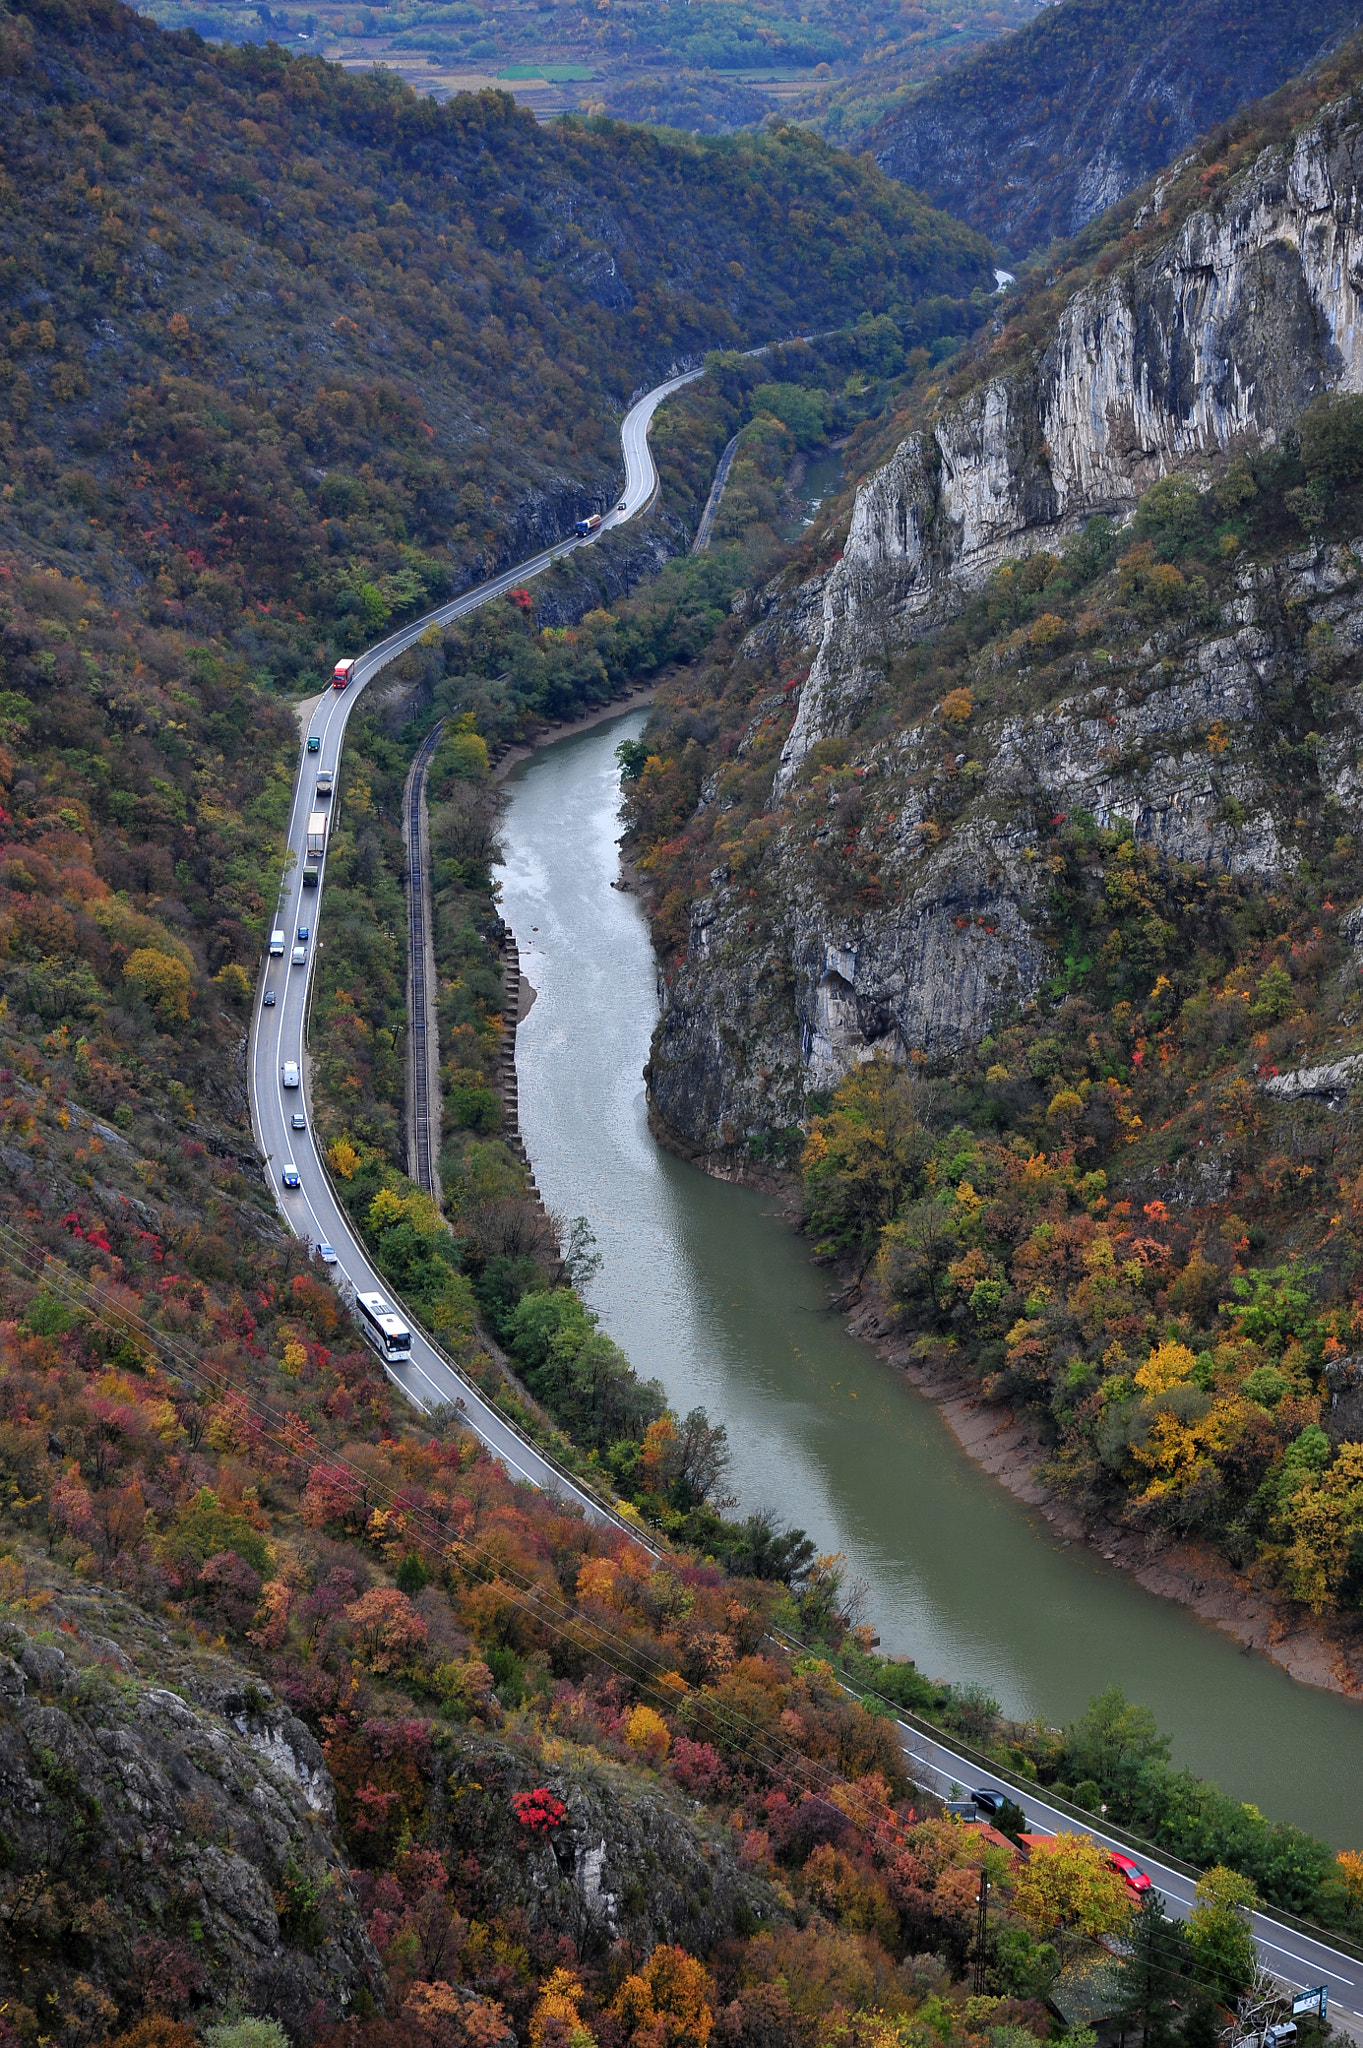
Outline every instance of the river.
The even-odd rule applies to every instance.
[[[887,1654],[907,1653],[930,1675],[985,1684],[1010,1715],[1062,1725],[1113,1680],[1154,1710],[1180,1761],[1270,1814],[1309,1827],[1339,1847],[1363,1845],[1363,1708],[1301,1684],[1173,1603],[1156,1598],[1081,1546],[1070,1546],[967,1459],[934,1406],[827,1311],[829,1281],[763,1195],[715,1181],[660,1149],[648,1134],[642,1073],[657,1012],[655,963],[638,899],[609,885],[618,874],[617,742],[643,731],[642,711],[554,743],[512,773],[503,842],[502,906],[537,998],[517,1037],[522,1131],[547,1203],[566,1217],[587,1217],[602,1261],[585,1294],[642,1376],[659,1378],[678,1411],[701,1404],[729,1430],[733,1488],[744,1511],[766,1506],[848,1560]]]

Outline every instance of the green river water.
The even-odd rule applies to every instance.
[[[517,1039],[522,1130],[548,1205],[566,1217],[587,1217],[603,1262],[586,1295],[641,1374],[659,1378],[679,1411],[701,1403],[728,1428],[735,1490],[745,1511],[764,1506],[846,1556],[887,1653],[908,1653],[931,1675],[985,1684],[1010,1714],[1061,1725],[1113,1680],[1154,1709],[1180,1761],[1272,1815],[1309,1827],[1339,1846],[1363,1846],[1363,1707],[1296,1682],[1175,1604],[1150,1595],[1092,1553],[1064,1541],[967,1459],[934,1407],[827,1310],[829,1281],[763,1196],[713,1180],[656,1147],[647,1130],[642,1073],[657,1012],[656,967],[638,900],[609,886],[619,873],[616,743],[643,730],[640,712],[559,741],[524,764],[509,781],[501,901],[537,999]]]

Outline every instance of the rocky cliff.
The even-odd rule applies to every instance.
[[[318,1739],[244,1663],[107,1587],[77,1582],[55,1564],[12,1549],[0,1562],[0,1997],[21,2038],[99,2039],[140,2010],[206,2017],[225,2008],[273,2014],[304,2039],[335,2019],[400,2005],[409,1968],[395,1986],[370,1939],[375,1874],[350,1868],[334,1783]],[[790,1898],[766,1872],[741,1865],[734,1835],[676,1788],[574,1745],[548,1769],[526,1746],[484,1730],[444,1726],[426,1758],[422,1840],[462,1873],[465,1906],[490,1917],[507,1912],[548,1947],[569,1936],[584,1957],[623,1939],[642,1955],[669,1941],[706,1953],[742,1927],[779,1926],[789,1919]],[[518,1825],[510,1796],[544,1782],[563,1803],[564,1821],[549,1837]],[[463,1984],[451,1996],[477,2002]]]
[[[1318,393],[1363,390],[1363,226],[1358,197],[1363,130],[1344,108],[1265,156],[1219,202],[1197,210],[1174,237],[1075,295],[1031,366],[987,381],[899,446],[857,492],[840,560],[803,583],[788,573],[751,600],[736,675],[808,669],[772,782],[757,862],[746,844],[716,866],[692,910],[687,955],[669,984],[652,1067],[653,1102],[665,1126],[710,1149],[795,1123],[806,1100],[874,1051],[935,1062],[980,1039],[1005,1009],[1033,999],[1056,970],[1046,843],[1050,818],[1082,807],[1103,825],[1124,821],[1161,856],[1254,884],[1269,883],[1296,860],[1306,796],[1283,781],[1281,752],[1313,727],[1311,806],[1352,803],[1361,700],[1337,688],[1328,715],[1311,697],[1324,635],[1338,671],[1363,633],[1358,554],[1347,546],[1284,548],[1278,560],[1240,559],[1214,594],[1201,577],[1167,614],[1133,596],[1140,574],[1123,568],[1111,620],[1054,618],[992,643],[966,668],[932,667],[929,651],[1007,562],[1037,556],[1039,590],[1073,537],[1100,513],[1119,527],[1157,478],[1186,472],[1195,505],[1241,451],[1272,449]],[[737,758],[771,745],[790,695],[758,692]],[[969,685],[956,709],[922,703],[926,683]],[[723,774],[702,788],[701,819],[726,805]]]
[[[1005,555],[1053,545],[1097,512],[1124,515],[1157,477],[1234,449],[1274,440],[1320,391],[1363,389],[1363,214],[1358,195],[1363,129],[1327,121],[1266,161],[1223,206],[1194,214],[1170,246],[1077,296],[1060,318],[1058,332],[1030,374],[984,382],[961,409],[906,442],[857,495],[844,555],[825,586],[815,663],[780,767],[779,794],[815,740],[842,729],[883,672],[884,647],[954,606],[963,587],[978,586]]]
[[[1018,254],[1060,235],[1073,234],[1172,160],[1214,124],[1282,84],[1363,19],[1355,0],[1325,0],[1309,7],[1271,0],[1249,8],[1229,0],[1070,0],[1043,10],[1032,23],[967,61],[885,116],[869,141],[881,166]]]
[[[317,2010],[341,2014],[383,1974],[364,1928],[346,1859],[334,1840],[335,1794],[318,1741],[264,1686],[228,1657],[201,1652],[119,1596],[100,1587],[53,1586],[50,1573],[21,1575],[9,1557],[11,1620],[0,1624],[0,1797],[4,1834],[0,1890],[0,1991],[19,2031],[99,2036],[142,1998],[163,2012],[209,2002],[274,2013],[295,2026]]]

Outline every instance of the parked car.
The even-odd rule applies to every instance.
[[[272,1007],[276,1005],[277,999],[276,991],[272,988],[265,989],[262,999],[262,1003],[264,1007]]]
[[[298,1189],[300,1185],[300,1179],[296,1167],[291,1163],[285,1165],[282,1171],[282,1183],[285,1188],[291,1190]]]
[[[291,1116],[291,1128],[295,1131],[305,1131],[307,1127],[305,1113],[295,1111]]]
[[[305,944],[300,943],[294,945],[291,956],[292,964],[297,965],[306,963],[307,949]]]
[[[337,1263],[337,1256],[333,1248],[329,1243],[321,1242],[316,1247],[317,1255],[324,1264],[331,1265]]]
[[[1120,1874],[1131,1892],[1136,1895],[1144,1895],[1152,1889],[1151,1879],[1131,1858],[1121,1853],[1113,1852],[1108,1855],[1109,1866]]]
[[[309,754],[314,754],[320,752],[321,746],[321,741],[319,735],[312,734],[308,736],[306,749]]]

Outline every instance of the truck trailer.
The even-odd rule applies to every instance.
[[[315,811],[308,817],[305,846],[305,859],[302,877],[304,887],[316,887],[319,879],[320,866],[325,846],[326,826],[326,812]]]

